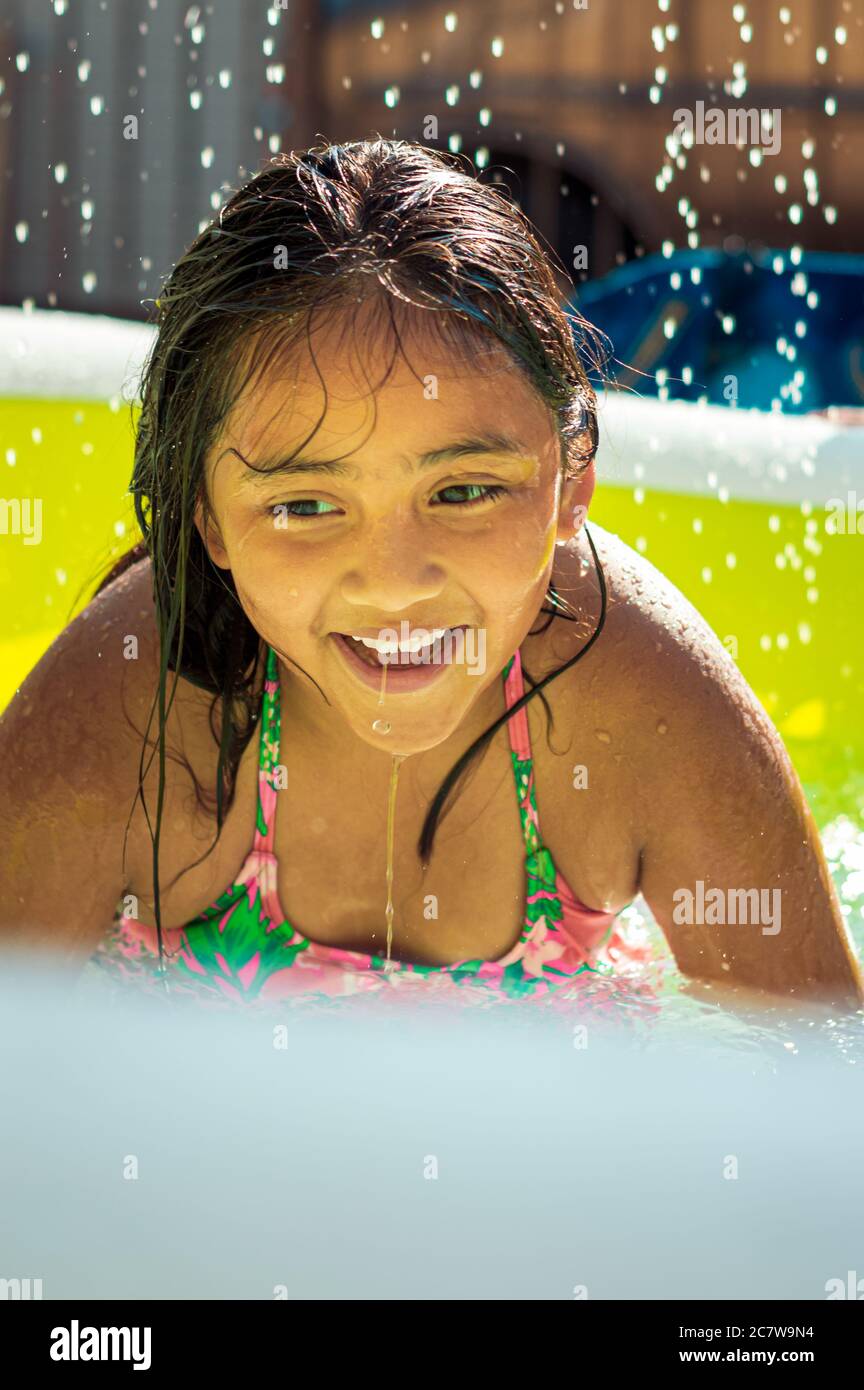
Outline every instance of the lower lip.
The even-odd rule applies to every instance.
[[[404,665],[394,662],[374,667],[363,661],[340,634],[330,634],[334,644],[353,673],[371,690],[380,692],[383,674],[386,669],[385,696],[424,689],[439,680],[452,667],[452,663]]]

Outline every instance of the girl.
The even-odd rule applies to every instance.
[[[641,952],[615,917],[642,892],[681,970],[695,979],[857,1008],[864,997],[859,973],[809,810],[777,733],[723,648],[684,597],[617,537],[584,524],[595,483],[596,403],[581,355],[592,347],[590,326],[563,314],[550,265],[526,220],[502,193],[464,172],[456,159],[403,141],[373,140],[277,158],[239,190],[176,265],[158,302],[158,336],[145,373],[131,489],[143,538],[31,672],[0,724],[3,938],[71,957],[159,961],[162,983],[233,1000],[350,993],[389,985],[519,1000],[575,995],[611,971],[627,976]],[[101,940],[121,897],[123,910],[109,939]]]

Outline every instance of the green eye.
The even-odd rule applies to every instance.
[[[467,507],[494,500],[503,494],[507,493],[508,489],[502,485],[472,484],[449,485],[435,495],[444,501],[437,504],[452,507]],[[299,519],[314,518],[338,513],[339,508],[323,500],[308,498],[282,502],[271,506],[267,509],[278,520],[280,515]]]
[[[312,517],[330,514],[325,512],[311,510],[296,510],[300,509],[312,509],[320,507],[328,508],[332,511],[339,511],[336,507],[319,499],[297,499],[292,501],[275,504],[269,509],[276,517],[283,511],[293,517]]]
[[[493,500],[507,491],[506,487],[499,485],[463,484],[465,485],[451,485],[441,490],[436,496],[443,497],[447,494],[469,493],[475,495],[468,497],[449,498],[444,504],[450,506],[471,506],[489,500]]]

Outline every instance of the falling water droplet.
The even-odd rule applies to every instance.
[[[658,734],[665,734],[668,730],[668,725],[665,720],[660,719],[656,726],[656,730]]]
[[[388,721],[382,720],[375,720],[372,725],[373,731],[382,734],[388,734],[391,730],[391,725]]]

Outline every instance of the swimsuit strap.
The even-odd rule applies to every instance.
[[[253,849],[257,851],[274,853],[275,806],[278,771],[280,766],[281,704],[277,654],[268,644],[262,701],[256,830]],[[526,854],[536,854],[542,847],[534,781],[534,772],[526,709],[524,707],[508,720],[507,725],[518,802]],[[520,653],[518,649],[502,671],[506,706],[509,710],[522,696],[524,692]]]
[[[536,799],[533,763],[526,707],[522,706],[508,721],[507,726],[523,835],[527,856],[536,854],[543,848]],[[506,708],[510,709],[524,695],[524,687],[520,653],[518,649],[503,671]]]
[[[276,781],[280,755],[281,711],[280,688],[277,657],[275,651],[268,644],[265,677],[262,699],[258,780],[258,795],[256,825],[253,851],[274,853],[275,813],[275,800],[278,793]]]

